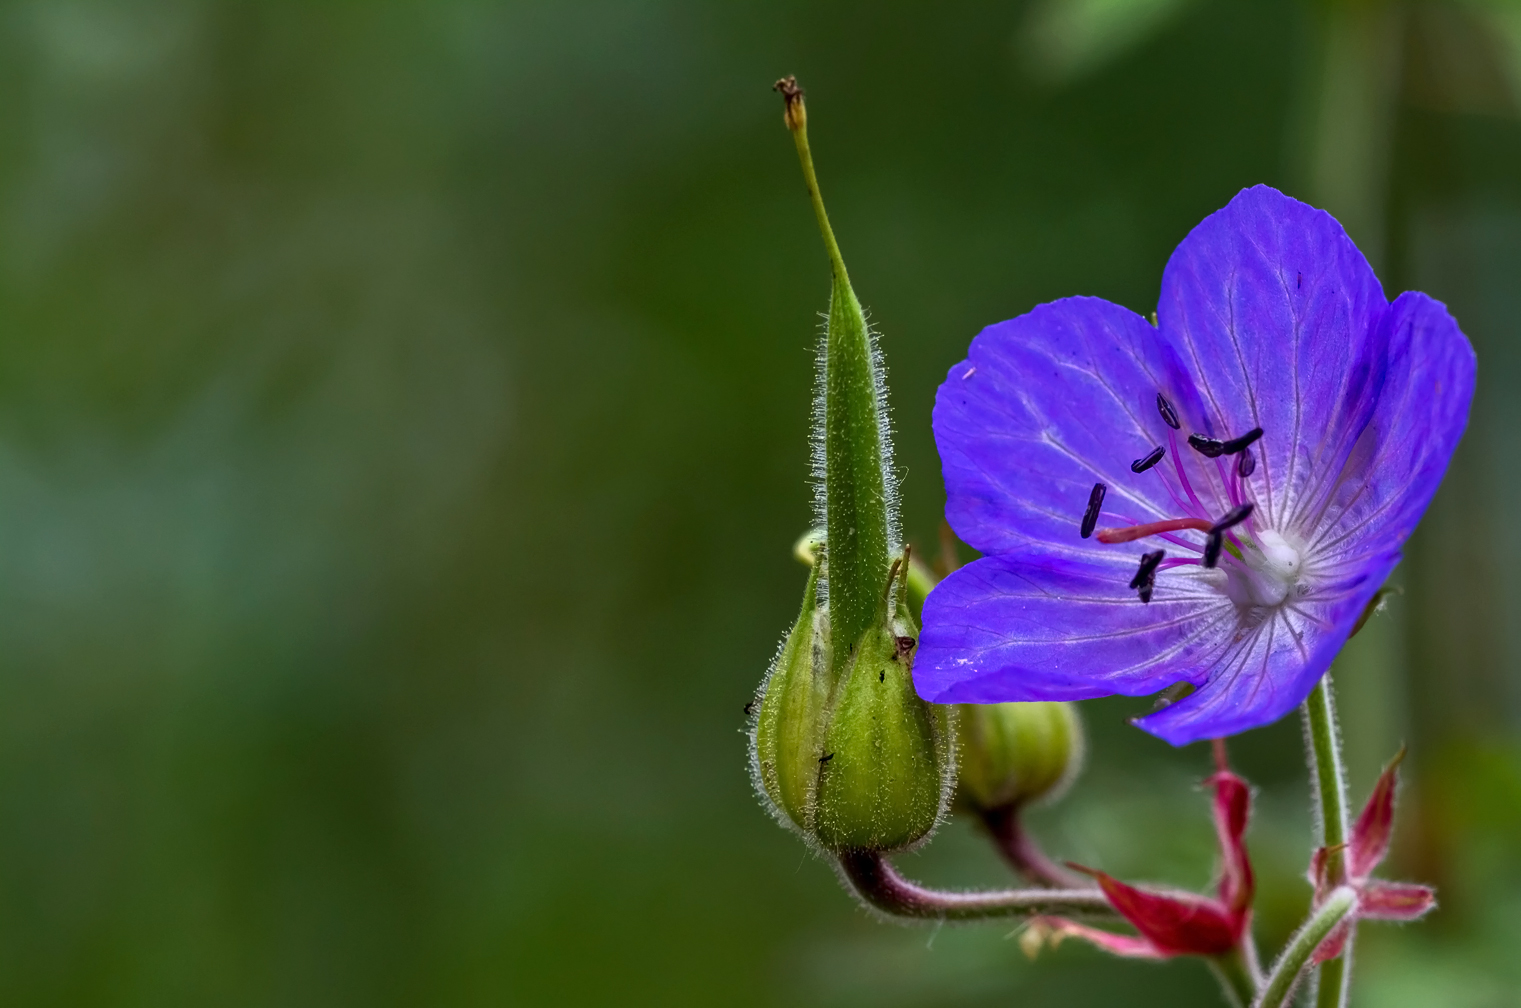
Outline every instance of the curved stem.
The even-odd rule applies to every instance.
[[[1045,914],[1113,915],[1113,910],[1103,893],[1097,889],[1025,889],[996,891],[952,892],[928,889],[902,877],[882,853],[870,852],[847,852],[837,855],[842,877],[861,899],[878,910],[893,916],[929,920],[969,920]]]
[[[998,808],[982,810],[981,816],[999,851],[1008,863],[1018,872],[1033,883],[1054,888],[1084,887],[1087,880],[1052,861],[1023,826],[1018,804],[1010,804]]]
[[[1345,846],[1348,836],[1347,786],[1330,676],[1328,672],[1312,691],[1304,706],[1306,738],[1322,828],[1321,844],[1328,849],[1326,869],[1328,883],[1335,885],[1345,879]],[[1356,933],[1349,933],[1343,956],[1321,965],[1316,1002],[1317,1008],[1340,1008],[1346,1004],[1350,989],[1349,962]]]
[[[1263,987],[1262,993],[1251,1008],[1283,1008],[1289,1003],[1298,980],[1308,964],[1314,951],[1339,923],[1353,910],[1357,896],[1351,887],[1341,886],[1330,893],[1322,904],[1293,937],[1275,964]]]

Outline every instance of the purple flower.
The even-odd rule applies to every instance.
[[[1185,681],[1195,692],[1136,723],[1175,745],[1272,723],[1305,700],[1400,557],[1400,549],[1432,497],[1466,423],[1476,370],[1472,348],[1442,304],[1413,291],[1390,303],[1365,259],[1333,218],[1263,185],[1244,191],[1188,234],[1165,268],[1156,327],[1126,309],[1096,298],[1065,298],[984,330],[938,391],[933,423],[948,492],[947,519],[961,538],[987,555],[948,577],[929,595],[914,675],[921,696],[941,703],[1055,700],[1150,694]]]

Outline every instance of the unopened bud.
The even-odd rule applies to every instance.
[[[853,648],[825,731],[820,770],[815,833],[822,846],[833,851],[893,851],[908,848],[930,834],[943,815],[953,790],[954,757],[952,709],[923,701],[915,691],[910,673],[919,630],[900,595],[889,582],[888,603]],[[890,578],[899,582],[900,563],[894,564]]]
[[[1085,747],[1081,721],[1074,706],[1063,702],[1011,702],[994,704],[961,704],[958,720],[959,801],[979,811],[1058,798],[1081,770]]]

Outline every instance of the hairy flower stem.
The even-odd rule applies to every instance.
[[[1261,996],[1253,1003],[1252,1008],[1285,1008],[1290,1003],[1294,990],[1314,951],[1332,930],[1353,910],[1357,896],[1351,887],[1342,886],[1333,891],[1293,937],[1273,967],[1263,986]]]
[[[1010,804],[998,808],[983,810],[981,816],[1000,853],[1015,870],[1034,883],[1055,888],[1069,888],[1083,885],[1085,881],[1082,877],[1060,866],[1050,859],[1022,824],[1019,804]]]
[[[1328,882],[1335,885],[1345,880],[1345,846],[1348,834],[1347,789],[1341,742],[1329,672],[1315,687],[1306,701],[1304,711],[1308,755],[1311,763],[1311,774],[1319,805],[1322,833],[1321,844],[1328,849],[1326,868]],[[1351,976],[1348,967],[1351,958],[1355,933],[1350,933],[1342,956],[1321,965],[1316,1002],[1317,1008],[1342,1008],[1348,1003]]]
[[[1354,938],[1350,933],[1340,956],[1320,965],[1315,998],[1315,1008],[1343,1008],[1350,1004],[1351,972],[1349,968],[1349,958],[1352,952]]]
[[[1255,947],[1248,936],[1231,954],[1208,959],[1209,966],[1220,982],[1228,1003],[1233,1008],[1250,1008],[1256,997],[1257,989],[1261,982],[1260,968],[1256,960]]]
[[[929,889],[901,877],[883,854],[876,852],[846,852],[839,855],[839,864],[842,877],[861,899],[876,909],[891,916],[924,920],[967,920],[1014,917],[1042,914],[1114,916],[1114,911],[1100,889],[1026,889],[968,892],[950,892]]]

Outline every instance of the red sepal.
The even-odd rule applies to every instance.
[[[1223,859],[1222,875],[1218,889],[1220,900],[1232,914],[1241,915],[1249,908],[1254,894],[1254,877],[1243,839],[1250,815],[1250,790],[1244,779],[1223,768],[1207,781],[1214,786],[1213,816]]]
[[[1358,913],[1361,917],[1380,920],[1409,921],[1419,918],[1435,906],[1435,894],[1433,889],[1424,885],[1370,881],[1360,889],[1358,904]]]
[[[1402,748],[1381,774],[1366,805],[1359,816],[1353,829],[1348,853],[1348,874],[1354,881],[1367,878],[1388,853],[1394,816],[1394,800],[1397,781],[1397,769],[1406,752]]]
[[[1354,917],[1349,913],[1327,936],[1316,949],[1312,955],[1313,962],[1319,964],[1329,961],[1341,955],[1344,950]]]
[[[1244,930],[1247,915],[1233,913],[1218,901],[1188,892],[1163,893],[1139,889],[1121,882],[1105,873],[1074,864],[1070,866],[1096,878],[1112,906],[1165,956],[1188,954],[1211,956],[1223,955],[1236,947]]]
[[[1056,938],[1073,937],[1085,940],[1106,951],[1119,956],[1133,958],[1162,959],[1171,957],[1143,937],[1116,934],[1060,918],[1042,917],[1037,921],[1050,928]]]

